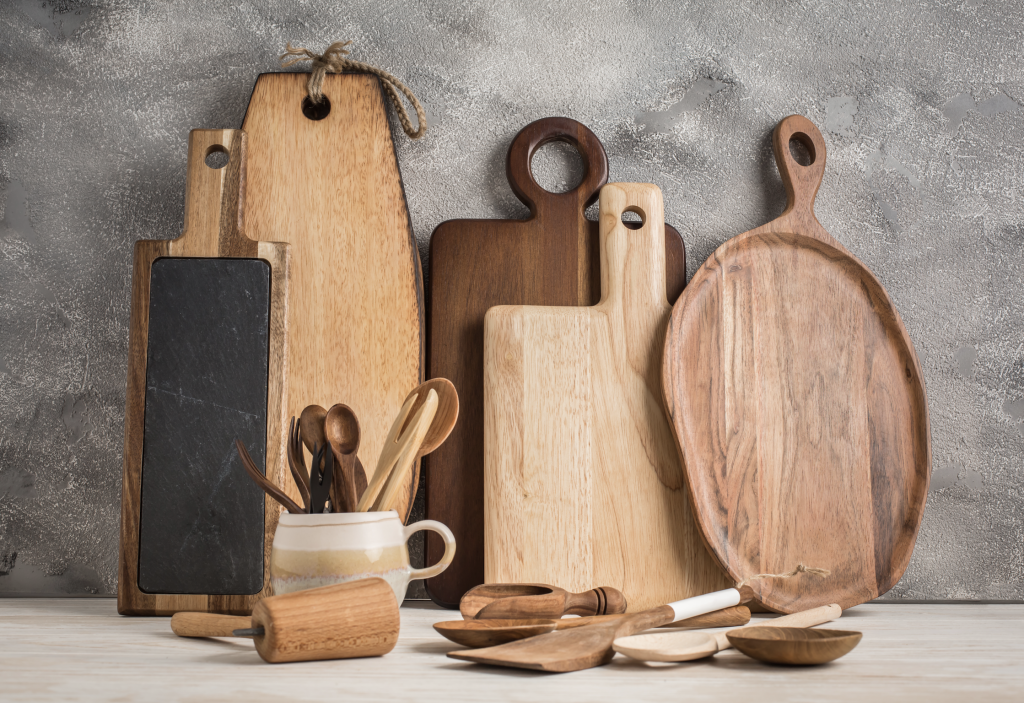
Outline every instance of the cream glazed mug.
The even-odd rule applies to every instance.
[[[394,510],[382,512],[367,512],[302,514],[282,513],[273,541],[270,559],[270,580],[275,595],[371,577],[381,577],[390,584],[399,604],[403,602],[409,581],[433,577],[444,571],[454,559],[456,544],[454,535],[444,524],[427,520],[404,526]],[[411,568],[406,541],[417,531],[428,530],[438,533],[445,542],[445,552],[437,564],[421,569]]]

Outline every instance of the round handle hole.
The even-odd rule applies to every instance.
[[[634,206],[630,206],[622,213],[621,220],[624,226],[633,230],[639,229],[646,223],[646,214],[638,207]]]
[[[316,121],[322,120],[330,114],[331,108],[331,104],[329,100],[326,96],[322,96],[320,103],[313,103],[308,96],[303,99],[301,107],[304,116],[311,120]]]
[[[585,164],[581,155],[574,145],[559,139],[542,145],[535,151],[530,164],[532,176],[539,186],[550,193],[559,194],[573,191],[581,184],[585,175]]]
[[[214,169],[220,169],[225,167],[229,161],[229,152],[223,145],[214,145],[208,148],[204,161],[207,167]]]
[[[790,137],[789,144],[789,148],[792,158],[801,166],[806,167],[810,166],[815,162],[816,158],[815,150],[813,142],[808,135],[801,133],[795,133]]]

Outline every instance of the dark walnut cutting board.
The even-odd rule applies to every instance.
[[[506,174],[513,192],[531,211],[526,220],[454,220],[441,223],[432,234],[430,249],[429,377],[446,377],[454,383],[460,397],[460,419],[447,441],[426,460],[426,517],[448,524],[457,538],[458,553],[448,570],[425,583],[432,600],[447,607],[456,608],[463,593],[484,581],[484,434],[483,329],[485,312],[494,305],[593,306],[600,297],[599,235],[597,223],[587,220],[584,213],[608,178],[608,160],[602,144],[586,126],[567,118],[545,118],[529,124],[514,137],[507,154]],[[538,186],[531,173],[531,161],[538,148],[553,140],[568,142],[580,152],[586,172],[578,188],[558,195]],[[686,266],[684,244],[677,231],[665,225],[666,293],[673,303],[685,286]],[[442,542],[427,535],[427,564],[440,558],[445,548]]]
[[[279,507],[246,477],[234,449],[234,439],[241,439],[271,480],[277,481],[283,450],[286,299],[288,287],[288,245],[257,241],[245,237],[241,224],[245,198],[246,135],[240,130],[194,130],[189,137],[184,233],[177,240],[139,241],[135,245],[126,405],[118,609],[121,614],[165,615],[184,610],[246,614],[269,587],[269,555]],[[227,164],[219,169],[204,162],[214,152],[227,152]]]
[[[789,200],[780,218],[727,241],[702,265],[675,306],[665,344],[663,379],[666,403],[681,451],[696,516],[709,548],[736,581],[760,573],[783,573],[801,564],[831,570],[823,579],[804,574],[788,579],[767,579],[751,582],[760,603],[774,610],[789,613],[832,603],[848,608],[883,594],[899,580],[909,562],[924,510],[931,463],[929,420],[921,368],[901,318],[879,280],[818,223],[812,207],[825,170],[826,147],[820,131],[805,117],[790,116],[780,122],[773,135],[775,157]],[[810,165],[800,165],[791,154],[791,140],[801,143],[810,155]]]
[[[330,106],[309,118],[303,110],[308,73],[275,73],[258,76],[243,124],[249,138],[246,222],[248,234],[258,240],[282,240],[291,244],[292,270],[288,317],[288,415],[298,417],[305,406],[347,404],[357,414],[361,431],[359,455],[365,467],[375,466],[389,430],[408,393],[421,382],[423,374],[423,283],[418,250],[414,239],[380,83],[375,76],[360,74],[326,75],[322,90]],[[413,476],[396,510],[407,518],[414,480]],[[300,497],[290,480],[282,486],[294,500]]]

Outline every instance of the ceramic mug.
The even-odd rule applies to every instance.
[[[395,511],[305,514],[282,513],[275,533],[270,560],[270,576],[274,594],[280,594],[371,577],[381,577],[391,585],[399,604],[403,602],[409,581],[437,576],[449,566],[455,554],[456,543],[453,533],[442,523],[428,520],[404,526]],[[422,569],[411,569],[406,542],[412,534],[422,530],[430,530],[440,534],[445,543],[444,555],[436,564]]]

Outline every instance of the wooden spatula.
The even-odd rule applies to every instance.
[[[468,651],[449,652],[448,657],[492,665],[555,672],[570,672],[604,665],[614,657],[613,643],[616,638],[632,635],[647,629],[747,602],[753,597],[753,590],[747,585],[738,589],[732,588],[686,599],[610,621],[550,633],[497,646]]]

